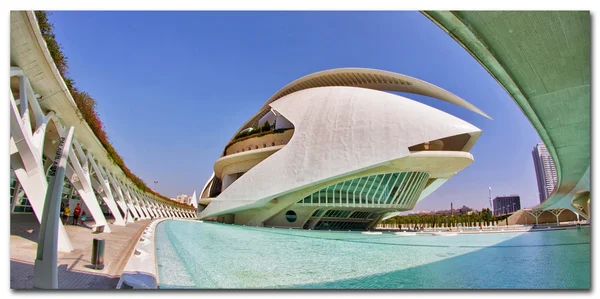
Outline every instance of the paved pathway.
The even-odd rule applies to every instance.
[[[130,223],[125,227],[109,224],[112,233],[92,233],[89,227],[67,225],[66,230],[71,240],[74,250],[69,253],[58,252],[58,280],[60,289],[111,289],[115,288],[124,267],[130,255],[136,240],[151,220],[143,220],[134,223]],[[11,218],[10,252],[11,266],[10,285],[12,289],[31,289],[33,285],[33,267],[35,259],[39,229],[39,224],[33,214],[20,215],[12,213]],[[100,238],[105,240],[104,265],[104,270],[94,270],[91,265],[92,238]],[[85,224],[91,226],[94,222],[90,221]]]

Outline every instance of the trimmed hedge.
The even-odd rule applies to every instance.
[[[85,120],[92,130],[107,152],[107,155],[110,160],[122,169],[126,176],[141,190],[155,195],[169,202],[185,207],[190,206],[176,202],[152,190],[138,177],[131,172],[125,164],[122,158],[116,151],[110,142],[108,137],[104,129],[104,126],[98,115],[96,108],[96,101],[88,93],[77,88],[74,80],[68,77],[68,69],[67,58],[62,52],[61,45],[57,42],[56,37],[52,30],[54,26],[48,19],[48,13],[44,11],[35,11],[35,15],[42,35],[46,43],[52,58],[56,66],[75,102],[79,111],[77,112],[80,119]]]

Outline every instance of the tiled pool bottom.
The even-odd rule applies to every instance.
[[[372,289],[582,289],[590,289],[590,228],[524,233],[483,234],[448,236],[399,236],[389,233],[378,235],[364,235],[357,232],[337,232],[278,229],[183,221],[165,221],[157,226],[156,235],[158,269],[160,288],[167,289],[180,288],[231,289],[246,288]]]

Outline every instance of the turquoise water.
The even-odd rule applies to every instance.
[[[249,227],[212,223],[164,221],[156,229],[156,247],[160,288],[190,288],[229,289],[243,288],[378,289],[583,289],[590,289],[590,228],[524,233],[483,234],[448,236],[399,236],[389,233],[378,235],[364,235],[357,232],[339,232],[295,230]]]

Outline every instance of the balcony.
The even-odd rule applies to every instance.
[[[225,156],[254,150],[276,146],[279,146],[287,144],[293,135],[294,131],[293,127],[288,129],[280,129],[261,132],[257,132],[253,134],[236,138],[229,144],[225,148]]]

